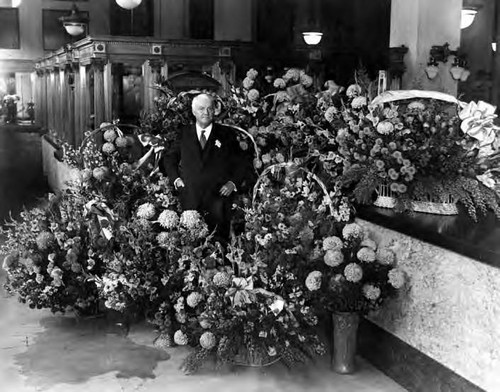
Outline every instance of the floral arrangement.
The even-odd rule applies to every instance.
[[[48,308],[55,312],[64,312],[70,309],[85,313],[94,311],[98,303],[98,293],[95,284],[89,279],[92,274],[98,274],[103,270],[99,260],[93,257],[104,245],[99,228],[87,215],[81,197],[67,189],[61,196],[50,195],[47,206],[21,212],[20,220],[7,223],[6,229],[0,229],[7,239],[0,249],[0,253],[7,255],[3,262],[3,269],[7,271],[7,280],[5,286],[8,292],[18,294],[19,300],[33,308]]]
[[[484,214],[489,208],[500,218],[499,196],[495,189],[496,166],[498,162],[498,128],[493,124],[494,108],[482,102],[479,107],[473,102],[462,110],[460,104],[455,98],[434,92],[388,92],[385,97],[378,97],[370,104],[359,85],[351,85],[347,90],[347,102],[340,110],[333,106],[326,110],[325,117],[339,128],[335,138],[338,147],[338,154],[342,157],[344,185],[352,185],[354,198],[360,203],[371,203],[374,192],[381,186],[388,186],[397,202],[396,208],[400,210],[410,209],[414,200],[442,202],[457,201],[464,205],[472,219],[476,220],[478,212]]]
[[[396,267],[396,260],[395,255],[390,248],[378,248],[377,244],[367,236],[362,227],[355,223],[348,223],[316,242],[316,251],[308,267],[311,269],[306,279],[306,286],[319,309],[323,309],[333,312],[347,312],[365,314],[380,307],[386,299],[395,295],[398,290],[404,287],[406,279],[404,272]]]

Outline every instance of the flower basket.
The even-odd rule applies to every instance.
[[[416,200],[411,200],[411,211],[443,215],[457,215],[458,213],[457,203],[451,195],[448,195],[443,198],[438,198],[428,193],[426,199]],[[396,197],[388,185],[380,185],[377,189],[377,198],[373,204],[378,207],[385,208],[394,208],[397,203]]]
[[[416,212],[444,215],[458,215],[457,201],[451,194],[447,194],[438,196],[428,193],[422,197],[412,199],[409,205],[409,209]],[[416,99],[416,100],[431,99],[455,105],[463,106],[463,103],[458,100],[453,96],[439,92],[433,91],[409,90],[401,90],[397,91],[388,91],[376,97],[371,103],[379,105],[385,103]],[[392,208],[396,207],[398,194],[392,191],[389,185],[384,184],[378,186],[376,191],[377,197],[373,204],[378,207],[387,208]]]
[[[245,348],[242,348],[232,361],[233,365],[247,367],[265,367],[270,366],[280,361],[281,357],[277,355],[272,357],[266,355],[262,355],[256,351],[251,351]]]

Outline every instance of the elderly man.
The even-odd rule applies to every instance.
[[[216,234],[221,239],[226,241],[229,237],[232,199],[243,178],[244,167],[239,154],[240,150],[234,130],[213,122],[214,114],[214,98],[207,94],[200,94],[192,100],[192,112],[196,120],[195,124],[185,127],[180,133],[171,150],[165,155],[164,164],[165,172],[178,191],[182,209],[187,210],[197,210],[204,215],[210,229],[216,229]]]

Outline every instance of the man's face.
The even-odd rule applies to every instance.
[[[211,124],[213,119],[214,113],[214,109],[212,100],[208,98],[204,97],[200,97],[194,105],[193,110],[193,114],[196,119],[197,124],[201,127],[204,128]]]

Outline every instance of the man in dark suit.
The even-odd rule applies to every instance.
[[[196,120],[195,124],[183,128],[172,148],[166,155],[164,161],[165,172],[179,193],[182,210],[197,210],[204,215],[210,229],[216,229],[216,235],[226,241],[229,237],[232,199],[243,178],[243,165],[240,158],[240,150],[234,130],[213,122],[214,112],[214,100],[209,94],[200,94],[192,100],[192,112]]]

